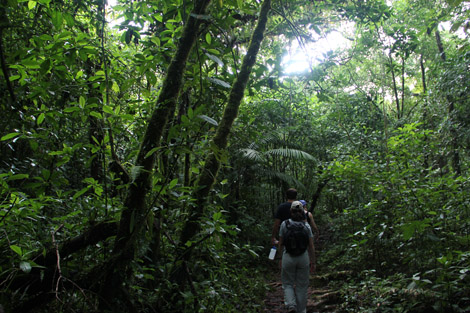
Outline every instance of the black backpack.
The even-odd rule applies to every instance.
[[[309,244],[309,237],[308,230],[304,222],[296,221],[286,220],[286,232],[283,239],[286,250],[291,256],[298,256],[305,252]]]

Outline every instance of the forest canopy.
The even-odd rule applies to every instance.
[[[8,312],[261,312],[272,265],[267,258],[274,214],[287,189],[293,186],[307,202],[320,231],[317,278],[337,290],[337,312],[468,312],[470,308],[470,154],[470,76],[470,3],[459,0],[315,0],[153,0],[109,2],[84,0],[4,0],[0,5],[0,225],[0,305]]]

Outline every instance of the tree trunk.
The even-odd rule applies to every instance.
[[[443,61],[446,61],[446,54],[444,49],[443,46],[440,35],[439,31],[436,28],[435,35],[436,41],[440,56]]]
[[[9,73],[8,66],[6,63],[5,58],[3,44],[3,27],[0,27],[0,59],[2,72],[5,80],[10,97],[9,99],[10,101],[10,106],[12,109],[17,106],[16,105],[16,99],[12,84],[11,85]],[[4,13],[4,9],[2,7],[0,16],[2,16],[2,20],[7,21]]]
[[[198,17],[204,15],[210,0],[197,0],[194,5],[193,13],[188,18],[177,50],[170,64],[159,96],[155,105],[155,109],[149,121],[135,164],[140,170],[134,181],[130,186],[126,197],[112,254],[114,262],[106,271],[100,293],[103,299],[103,303],[115,303],[118,311],[119,290],[124,279],[129,263],[134,257],[134,244],[144,224],[144,220],[148,210],[145,204],[145,199],[151,187],[151,175],[155,165],[156,157],[152,150],[158,147],[170,113],[176,105],[182,84],[183,75],[190,52],[197,38],[198,30],[202,20]]]
[[[324,180],[320,181],[314,194],[312,197],[311,203],[309,211],[313,214],[315,208],[317,204],[320,197],[321,193],[323,189],[327,184],[328,183],[328,179],[322,179]]]
[[[401,98],[401,108],[402,116],[404,115],[405,109],[404,102],[405,104],[405,59],[402,55],[402,65],[401,78],[402,88],[401,93],[402,91]]]
[[[396,79],[395,74],[393,67],[393,60],[391,55],[389,55],[391,70],[392,78],[393,88],[395,99],[397,111],[397,119],[400,119],[401,117],[400,102],[398,94]]]
[[[196,182],[196,186],[194,190],[193,197],[196,201],[196,205],[187,221],[184,225],[180,242],[184,248],[185,244],[196,236],[200,229],[199,219],[203,216],[207,197],[216,179],[217,174],[220,167],[220,162],[218,156],[227,146],[228,139],[233,123],[237,116],[238,112],[251,71],[255,63],[257,54],[259,50],[264,34],[271,5],[271,0],[264,0],[261,7],[259,19],[256,27],[253,33],[247,53],[243,60],[240,72],[232,87],[222,118],[212,142],[213,146],[217,151],[209,153],[205,161],[204,167]],[[183,265],[178,267],[173,273],[172,280],[179,284],[184,284],[186,272],[184,268],[185,264],[191,257],[191,249],[183,255]]]
[[[232,87],[227,105],[226,106],[222,118],[212,142],[218,151],[216,152],[221,152],[226,148],[232,125],[238,114],[239,107],[242,100],[247,83],[263,38],[269,12],[271,4],[271,0],[265,0],[262,5],[259,20],[252,36],[248,51],[244,58],[240,72]],[[199,230],[199,219],[203,214],[206,198],[215,181],[220,165],[219,159],[213,151],[206,158],[204,167],[196,183],[196,188],[193,196],[196,200],[197,205],[191,216],[184,226],[181,238],[181,242],[184,244],[194,236]]]
[[[454,115],[455,113],[455,106],[453,97],[449,94],[447,94],[446,98],[449,104],[448,109],[449,118],[450,124],[450,129],[452,152],[452,166],[455,172],[456,176],[459,176],[461,173],[460,159],[459,146],[457,136],[458,136],[456,128]],[[437,29],[435,32],[436,41],[441,59],[444,63],[446,60],[446,55],[441,39],[440,34]]]
[[[427,101],[427,90],[426,79],[426,75],[423,57],[423,53],[422,55],[421,53],[420,60],[421,77],[423,88],[424,104],[423,113],[423,128],[426,129],[427,127],[427,112],[428,108]],[[429,153],[425,152],[423,164],[423,165],[426,171],[427,170],[429,166]],[[427,135],[424,136],[424,141],[426,145],[428,140]]]

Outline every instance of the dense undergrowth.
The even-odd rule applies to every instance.
[[[470,308],[470,254],[468,250],[470,239],[468,227],[470,216],[468,194],[470,186],[466,177],[422,167],[424,155],[413,149],[424,145],[423,140],[430,140],[431,134],[418,129],[412,125],[407,125],[398,131],[388,141],[388,154],[383,164],[361,160],[339,162],[333,166],[333,171],[349,178],[335,183],[345,187],[355,179],[359,179],[363,196],[352,202],[353,196],[346,191],[335,200],[346,205],[336,212],[326,209],[317,213],[328,224],[329,240],[320,260],[331,271],[349,271],[348,280],[334,282],[334,287],[342,290],[342,309],[346,312],[467,312]]]

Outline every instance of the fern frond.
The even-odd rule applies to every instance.
[[[246,148],[248,149],[240,149],[240,150],[245,158],[259,162],[264,162],[265,160],[261,152],[251,149]]]
[[[300,150],[287,148],[281,148],[277,149],[273,149],[266,152],[266,154],[270,155],[274,155],[278,156],[287,157],[299,160],[310,160],[314,161],[316,160],[313,156],[306,152]]]

